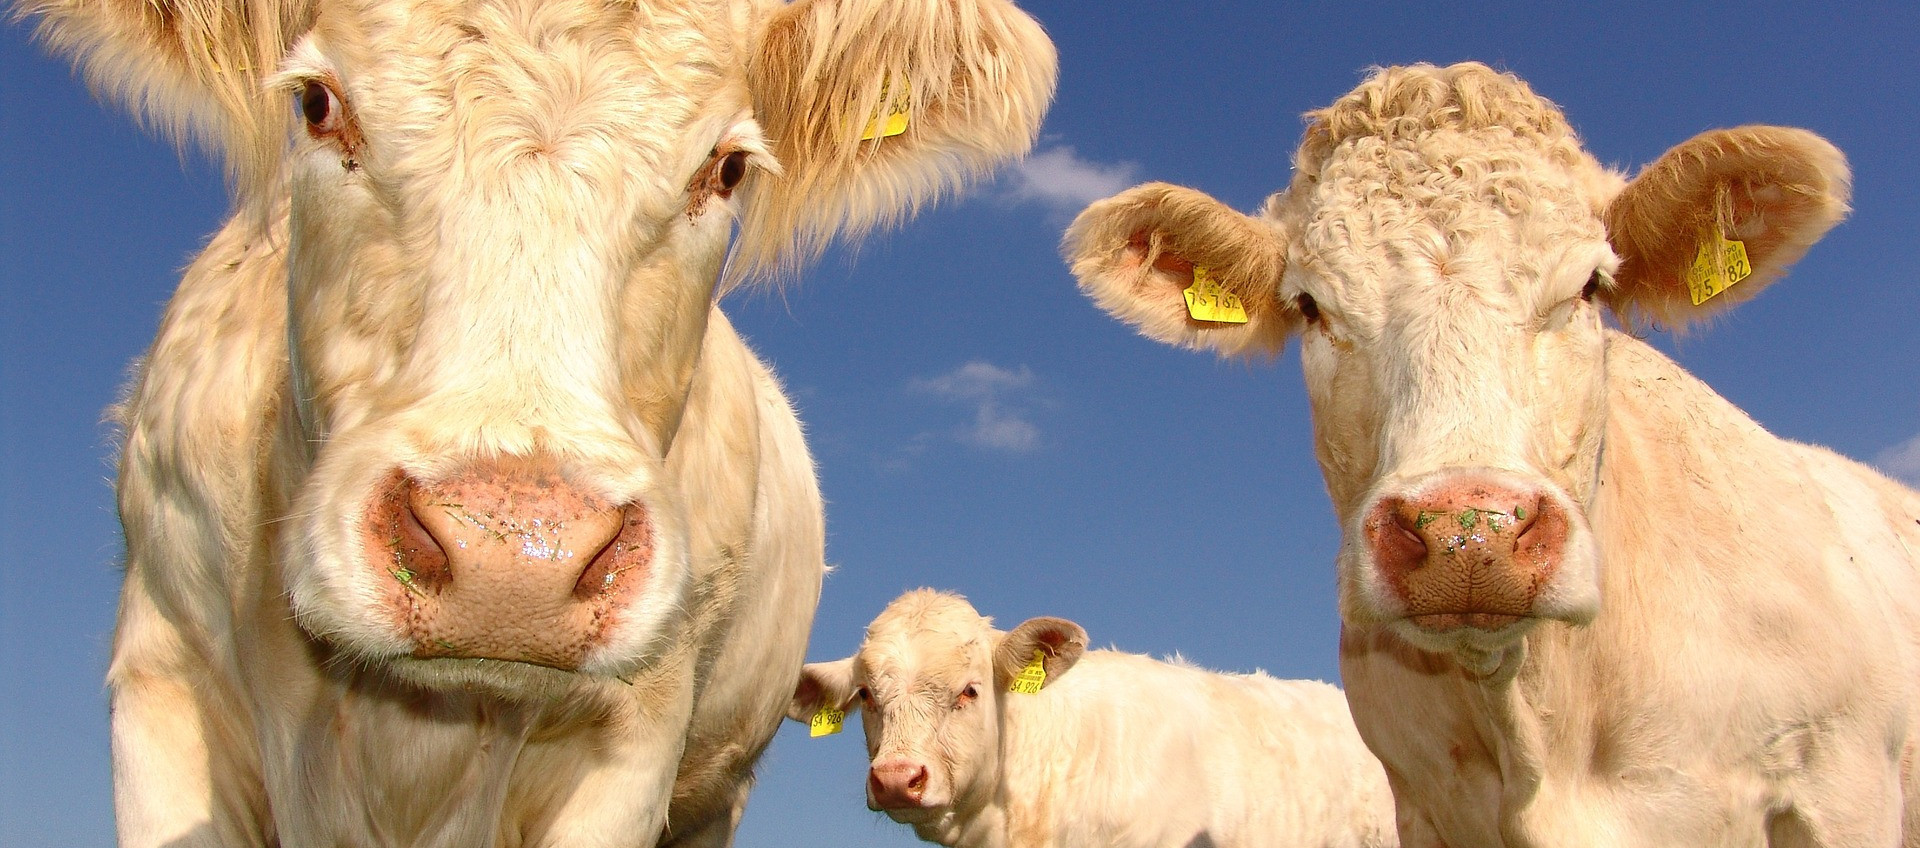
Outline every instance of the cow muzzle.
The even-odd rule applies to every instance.
[[[616,504],[569,482],[552,462],[512,458],[478,463],[438,480],[424,481],[395,470],[370,502],[363,527],[368,562],[376,569],[375,582],[386,589],[387,610],[418,658],[479,658],[536,664],[571,671],[579,668],[642,585],[653,559],[653,528],[646,509],[637,503]]]
[[[1401,620],[1430,636],[1502,634],[1517,631],[1535,619],[1588,620],[1597,607],[1589,539],[1579,510],[1555,489],[1530,484],[1496,472],[1454,471],[1429,476],[1397,491],[1381,494],[1363,512],[1361,531],[1377,599],[1386,618]]]

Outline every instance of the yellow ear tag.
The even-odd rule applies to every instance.
[[[845,711],[828,707],[822,707],[815,713],[810,722],[810,737],[817,737],[836,734],[842,732],[845,715]]]
[[[1717,227],[1703,237],[1701,245],[1685,276],[1692,302],[1696,306],[1723,292],[1753,273],[1743,241],[1726,239]]]
[[[1241,298],[1226,290],[1209,272],[1204,266],[1195,265],[1192,270],[1193,283],[1182,291],[1190,317],[1195,320],[1217,323],[1246,324],[1249,320]]]
[[[884,119],[878,112],[868,121],[859,140],[863,141],[900,135],[906,131],[910,120],[911,100],[911,91],[910,82],[903,80],[901,90],[896,96],[888,97],[891,86],[890,80],[883,84],[881,95],[886,102]]]
[[[1009,689],[1010,692],[1022,694],[1037,694],[1045,684],[1046,674],[1044,663],[1044,652],[1040,649],[1036,649],[1032,660],[1017,673]]]

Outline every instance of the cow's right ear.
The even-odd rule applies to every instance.
[[[860,706],[853,696],[853,657],[835,661],[805,664],[786,713],[789,719],[805,724],[811,722],[816,713],[825,706],[852,712]]]
[[[993,653],[993,661],[997,688],[1005,689],[1024,667],[1038,659],[1044,669],[1046,683],[1051,683],[1077,663],[1086,649],[1088,637],[1083,627],[1072,621],[1054,617],[1036,617],[1026,621],[1001,637]]]
[[[1078,216],[1065,235],[1062,249],[1082,290],[1109,314],[1136,327],[1145,336],[1170,344],[1217,351],[1223,355],[1277,355],[1286,339],[1302,322],[1297,309],[1279,302],[1277,292],[1285,261],[1284,236],[1271,222],[1238,212],[1200,191],[1163,183],[1147,183],[1091,205]],[[1188,298],[1203,294],[1203,278],[1211,279],[1239,299],[1247,320],[1237,323],[1197,318]]]

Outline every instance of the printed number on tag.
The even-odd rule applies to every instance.
[[[1010,687],[1009,692],[1024,694],[1037,694],[1045,684],[1046,674],[1044,663],[1044,651],[1036,649],[1032,660],[1017,673]]]
[[[810,722],[810,737],[817,737],[841,733],[846,712],[836,709],[823,707],[815,713]]]
[[[1218,323],[1244,324],[1249,320],[1242,301],[1238,296],[1228,291],[1210,273],[1204,266],[1194,265],[1193,270],[1193,283],[1182,292],[1189,314],[1194,320]]]

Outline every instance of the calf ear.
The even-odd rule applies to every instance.
[[[1275,226],[1263,219],[1241,214],[1200,191],[1163,183],[1147,183],[1091,205],[1078,216],[1065,235],[1062,249],[1083,292],[1110,314],[1157,341],[1200,349],[1212,349],[1224,355],[1277,354],[1301,320],[1296,308],[1278,302],[1277,290],[1284,267],[1284,238]],[[1196,284],[1196,266],[1242,301],[1247,323],[1227,323],[1198,320],[1191,314],[1184,291]]]
[[[994,667],[997,687],[1005,689],[1022,669],[1034,660],[1036,651],[1040,654],[1048,686],[1072,667],[1084,653],[1087,642],[1087,632],[1075,622],[1053,617],[1035,617],[1024,622],[1002,637],[994,652]]]
[[[809,723],[822,707],[831,707],[852,712],[859,706],[853,697],[853,657],[830,662],[812,663],[804,665],[786,714],[788,718],[804,724]]]
[[[911,215],[919,206],[1031,147],[1054,90],[1058,62],[1054,48],[1039,24],[1005,0],[800,0],[775,11],[764,25],[748,71],[758,120],[772,140],[782,173],[754,181],[744,198],[740,258],[747,275],[813,259],[837,233],[853,236]],[[905,112],[889,126],[890,113]]]
[[[1847,213],[1851,178],[1844,155],[1825,139],[1805,130],[1781,127],[1749,126],[1706,132],[1670,150],[1636,176],[1608,207],[1606,217],[1610,243],[1622,262],[1609,302],[1623,315],[1642,311],[1665,325],[1677,327],[1750,298],[1778,277]],[[1716,235],[1743,243],[1751,275],[1697,305],[1686,278],[1704,244],[1715,243]]]
[[[115,97],[181,144],[192,139],[224,154],[232,175],[249,183],[275,168],[294,111],[287,95],[262,83],[276,68],[293,43],[311,25],[315,4],[307,0],[25,0],[14,7],[21,17],[38,19],[38,33],[50,48],[74,59],[95,89]]]

